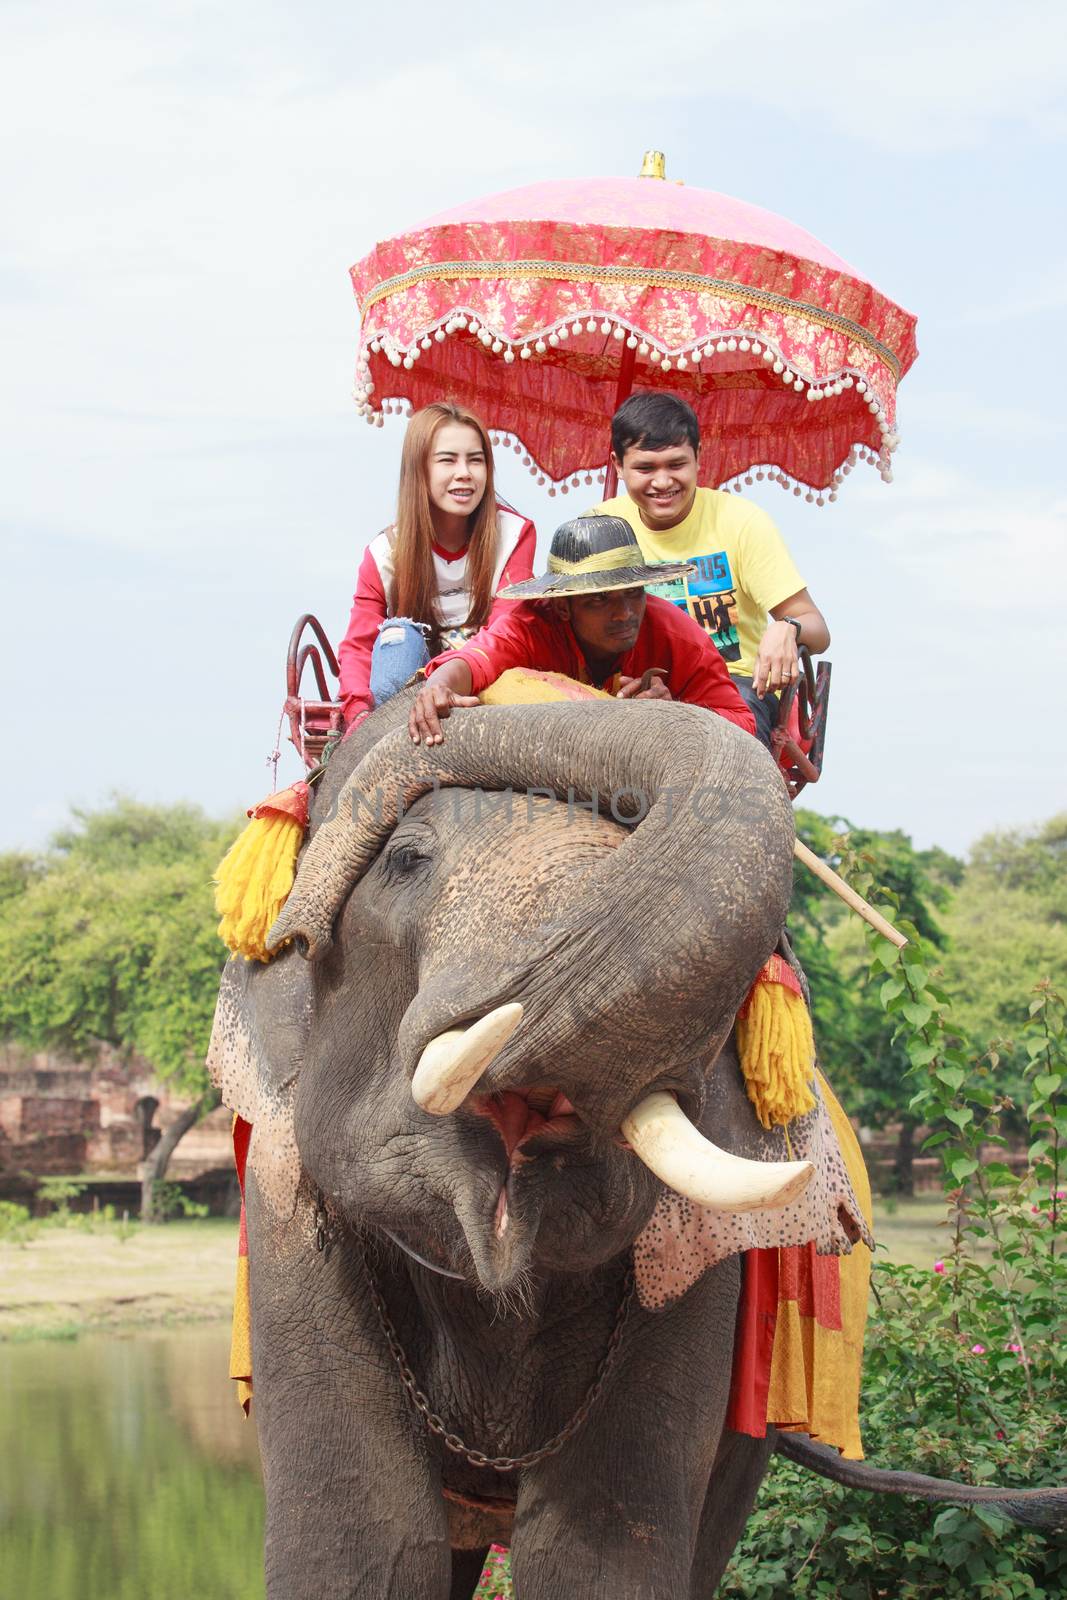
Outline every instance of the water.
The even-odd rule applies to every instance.
[[[44,1341],[0,1347],[0,1600],[244,1600],[262,1600],[263,1501],[254,1423],[243,1417],[228,1379],[229,1328],[214,1323],[205,1327],[84,1337],[76,1342]],[[477,1595],[511,1600],[506,1558],[498,1554],[489,1562]]]
[[[262,1557],[263,1504],[254,1423],[244,1419],[227,1378],[229,1327],[222,1325],[0,1346],[0,1595],[5,1600],[245,1600],[263,1600]]]

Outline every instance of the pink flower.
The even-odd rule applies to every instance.
[[[995,1436],[998,1440],[1004,1440],[1006,1436],[1003,1430],[997,1429]]]
[[[971,1353],[977,1355],[983,1355],[987,1352],[985,1346],[980,1343],[975,1343],[971,1348]]]
[[[943,1275],[946,1270],[944,1261],[938,1259],[933,1265],[933,1270],[935,1274]]]
[[[1006,1346],[1007,1351],[1018,1354],[1022,1352],[1022,1345],[1016,1342],[1008,1342]]]
[[[1037,1205],[1032,1205],[1031,1208],[1032,1214],[1037,1215],[1041,1214],[1041,1208]]]
[[[1060,1200],[1067,1198],[1067,1191],[1063,1190],[1056,1190],[1054,1197],[1055,1199]]]

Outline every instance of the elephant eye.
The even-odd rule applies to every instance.
[[[413,845],[401,844],[394,847],[387,855],[386,864],[390,873],[405,876],[412,874],[428,861],[428,857]]]

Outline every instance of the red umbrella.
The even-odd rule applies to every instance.
[[[646,158],[646,177],[539,183],[459,207],[377,246],[351,272],[362,315],[355,398],[369,421],[454,394],[513,442],[533,472],[567,489],[602,466],[608,450],[608,421],[616,405],[634,386],[679,391],[696,409],[702,432],[701,482],[735,487],[767,475],[822,503],[861,455],[889,478],[898,382],[916,358],[915,320],[807,232],[770,212],[716,193],[664,181],[661,162]]]

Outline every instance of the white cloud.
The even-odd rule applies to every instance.
[[[198,729],[193,764],[171,735],[238,682],[247,714],[272,734],[285,630],[305,603],[342,625],[360,546],[387,520],[395,488],[400,425],[372,432],[355,422],[349,397],[357,315],[345,269],[378,239],[475,195],[543,178],[635,169],[644,145],[667,143],[672,175],[732,191],[743,187],[751,148],[767,145],[765,170],[826,205],[836,249],[857,233],[898,241],[929,304],[930,246],[899,201],[868,186],[896,152],[931,155],[931,190],[969,149],[986,152],[1007,133],[1020,142],[1020,170],[1042,194],[1041,148],[1064,132],[1057,100],[1067,61],[1058,6],[871,5],[867,0],[639,5],[469,5],[460,13],[418,0],[382,21],[362,6],[235,0],[225,6],[116,0],[7,3],[0,75],[0,212],[4,435],[10,459],[0,480],[0,522],[26,549],[14,623],[53,641],[39,693],[65,708],[80,741],[69,759],[92,792],[156,783],[159,795],[194,792],[220,811],[263,777],[229,724]],[[1009,485],[1023,474],[1028,434],[1049,445],[1062,409],[1056,388],[1015,390],[1000,341],[974,342],[940,385],[955,392],[973,376],[975,394],[916,395],[905,423],[951,463],[937,472],[905,452],[892,490],[854,475],[840,504],[821,513],[773,505],[802,550],[834,553],[811,566],[832,615],[839,672],[828,801],[871,821],[875,739],[866,698],[893,650],[905,661],[908,699],[893,737],[930,757],[942,737],[938,711],[923,698],[923,665],[929,653],[969,660],[975,615],[990,629],[1005,551],[1042,636],[1037,678],[1051,679],[1063,573],[1064,507]],[[150,757],[97,735],[93,711],[120,681],[132,723],[157,730]],[[547,534],[567,503],[536,496],[519,472],[509,488]],[[975,264],[973,301],[1015,269],[1015,247]],[[1011,302],[1061,308],[1062,286],[1051,268]],[[893,816],[914,827],[906,773],[880,794]],[[1037,205],[1026,249],[1045,262],[1048,218]],[[40,786],[67,782],[63,755],[41,754]],[[976,793],[952,825],[973,832],[986,823]],[[131,629],[143,654],[131,670],[118,647]],[[21,807],[8,825],[15,840],[29,827]],[[1027,760],[1018,721],[1013,762]],[[1007,788],[997,816],[1012,817]]]
[[[1007,453],[1019,454],[1022,461],[1028,460],[1027,445],[1035,452],[1054,440],[1058,442],[1063,439],[1063,422],[1059,413],[1006,404],[997,404],[970,390],[940,390],[921,388],[908,395],[906,402],[908,436],[962,435],[988,443],[989,438],[1002,442]]]
[[[881,547],[883,560],[915,580],[926,594],[944,596],[953,617],[981,616],[985,627],[993,617],[1011,614],[1016,630],[1060,618],[1067,585],[1067,497],[1051,498],[1039,490],[1001,486],[978,474],[968,475],[956,467],[911,462],[888,502],[873,488],[862,488],[857,498],[868,530]]]
[[[1024,269],[1022,276],[1012,273],[1013,263],[1006,263],[1004,270],[997,278],[998,297],[978,306],[973,306],[947,325],[958,327],[993,326],[1034,317],[1061,314],[1067,307],[1067,262],[1061,260],[1035,273],[1026,271],[1026,254],[1021,258]]]
[[[816,7],[797,6],[793,0],[762,0],[742,7],[720,0],[669,1],[654,8],[613,7],[610,27],[605,28],[605,7],[575,13],[568,24],[565,45],[552,57],[552,87],[591,99],[628,95],[635,106],[676,96],[705,99],[713,105],[741,101],[808,124],[817,123],[882,150],[921,153],[979,148],[1007,127],[1020,127],[1042,139],[1061,140],[1067,132],[1062,89],[1067,73],[1067,29],[1063,8],[1052,0],[1020,0],[1008,11],[996,0],[949,0],[933,6],[912,1],[887,9],[884,0],[821,0]],[[496,76],[518,88],[528,79],[528,58],[502,38],[482,54]],[[709,137],[730,144],[729,113],[710,119]]]

